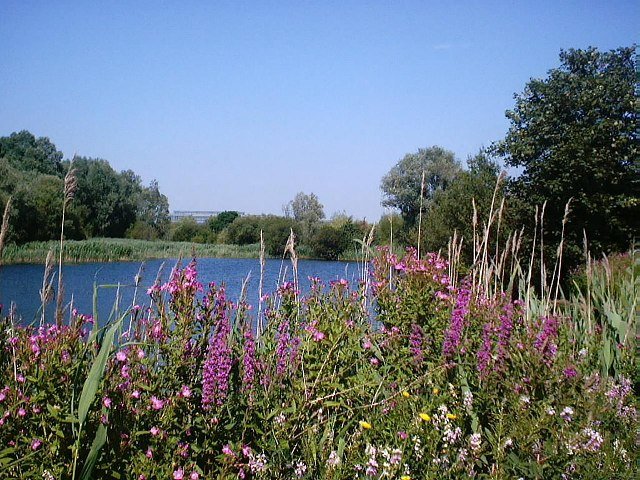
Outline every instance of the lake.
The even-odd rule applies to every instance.
[[[93,296],[94,284],[98,286],[98,311],[101,324],[108,317],[117,298],[123,309],[133,304],[135,293],[135,304],[148,305],[150,300],[145,290],[154,284],[158,275],[164,283],[177,263],[176,258],[141,262],[90,263],[63,265],[63,273],[65,300],[68,304],[73,298],[73,307],[81,313],[91,314],[93,310]],[[7,265],[0,267],[0,304],[4,304],[2,314],[7,315],[12,301],[23,325],[40,318],[40,304],[39,291],[42,287],[44,265]],[[227,296],[236,302],[240,294],[243,282],[249,277],[246,291],[248,302],[257,306],[260,274],[260,264],[258,259],[230,259],[205,258],[196,260],[199,280],[206,288],[209,282],[224,283],[227,287]],[[300,260],[298,265],[300,289],[305,292],[309,285],[308,277],[315,276],[326,282],[343,278],[356,285],[360,277],[358,263]],[[271,293],[277,288],[278,280],[292,280],[291,261],[268,259],[265,266],[263,293]],[[47,309],[47,321],[52,321],[55,301]],[[135,278],[142,266],[141,281],[136,292]],[[181,265],[188,263],[183,260]]]

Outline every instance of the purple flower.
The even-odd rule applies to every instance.
[[[244,343],[242,363],[243,365],[243,376],[242,380],[243,386],[243,391],[247,392],[251,392],[255,386],[257,364],[256,359],[256,349],[255,340],[251,329],[247,328],[244,333]]]
[[[449,329],[445,333],[445,338],[443,344],[443,354],[445,358],[450,359],[457,353],[462,339],[462,333],[464,328],[465,318],[469,312],[469,305],[471,297],[471,292],[466,283],[458,290],[456,304],[451,316]]]
[[[482,379],[490,373],[489,366],[491,360],[492,348],[492,343],[491,339],[493,326],[488,322],[483,327],[482,345],[478,351],[477,356],[478,361],[477,368]]]
[[[189,398],[191,395],[191,391],[189,387],[187,385],[183,385],[179,394],[179,396],[185,398]]]
[[[159,400],[156,396],[152,396],[150,400],[152,408],[155,410],[161,410],[164,406],[164,401],[160,399]]]
[[[105,408],[111,408],[112,402],[112,400],[108,397],[104,397],[103,400],[103,404]]]
[[[572,366],[565,368],[563,371],[564,376],[567,378],[572,378],[576,377],[578,373],[576,369]]]
[[[288,320],[283,320],[278,327],[278,340],[276,350],[276,374],[279,376],[283,376],[287,370],[290,357],[290,344],[291,338],[289,332],[289,324]]]
[[[557,351],[557,346],[554,342],[558,335],[558,319],[554,316],[549,316],[542,319],[543,320],[542,331],[537,336],[534,342],[534,346],[542,356],[545,364],[549,365],[552,363]]]
[[[229,342],[229,338],[231,327],[226,311],[227,305],[224,289],[220,288],[215,294],[216,298],[214,313],[216,321],[214,335],[210,338],[207,351],[207,356],[203,368],[202,393],[202,406],[206,411],[214,405],[221,406],[228,395],[229,380],[232,364],[232,352]]]
[[[414,323],[411,326],[411,331],[409,339],[409,343],[410,351],[414,364],[420,366],[423,362],[424,358],[423,345],[424,336],[422,328],[418,324]]]

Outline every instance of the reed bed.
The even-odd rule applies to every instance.
[[[73,263],[92,262],[137,261],[158,258],[172,258],[196,256],[200,258],[258,258],[260,253],[259,244],[248,245],[197,244],[186,242],[154,241],[102,238],[80,241],[68,240],[64,241],[63,262]],[[57,259],[60,251],[60,241],[49,241],[45,242],[32,242],[19,246],[12,244],[5,245],[2,260],[4,264],[19,264],[23,263],[44,264],[46,260],[49,250],[53,250]]]

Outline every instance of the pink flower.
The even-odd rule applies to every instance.
[[[199,480],[200,477],[199,476],[198,472],[194,471],[190,474],[190,480]]]
[[[153,426],[150,430],[151,435],[154,436],[158,435],[160,431],[159,427]]]
[[[173,472],[173,479],[176,480],[183,480],[184,476],[184,471],[181,467]]]
[[[155,410],[161,410],[164,406],[164,401],[159,399],[155,396],[152,396],[150,400],[151,402],[152,408]]]
[[[226,444],[222,449],[222,453],[226,455],[232,456],[236,456],[235,455],[229,444]]]
[[[42,441],[38,439],[34,439],[31,445],[32,450],[38,450],[42,444]]]
[[[108,397],[104,397],[103,400],[103,404],[105,408],[111,408],[112,402],[112,400]]]
[[[18,415],[18,416],[23,417],[26,415],[26,411],[23,407],[19,408],[18,413],[17,411]]]
[[[325,337],[325,335],[323,332],[316,330],[313,334],[313,339],[318,342],[318,341],[322,341]]]
[[[183,385],[179,395],[184,398],[188,398],[191,396],[191,392],[190,388],[186,385]]]
[[[122,362],[126,361],[127,357],[125,353],[122,351],[118,351],[116,355],[116,359],[121,362]]]
[[[139,399],[141,395],[139,390],[134,390],[131,394],[132,397],[136,399]]]
[[[153,457],[153,452],[151,448],[149,447],[146,452],[145,454],[147,458],[152,459]]]

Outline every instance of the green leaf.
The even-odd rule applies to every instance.
[[[91,480],[93,470],[101,449],[105,443],[107,438],[107,429],[105,425],[101,423],[98,428],[94,439],[83,468],[80,479],[83,480]]]
[[[96,357],[88,375],[84,383],[78,406],[78,419],[80,424],[84,423],[89,409],[94,400],[105,369],[106,363],[112,347],[115,332],[123,318],[114,323],[104,335],[99,353]]]

